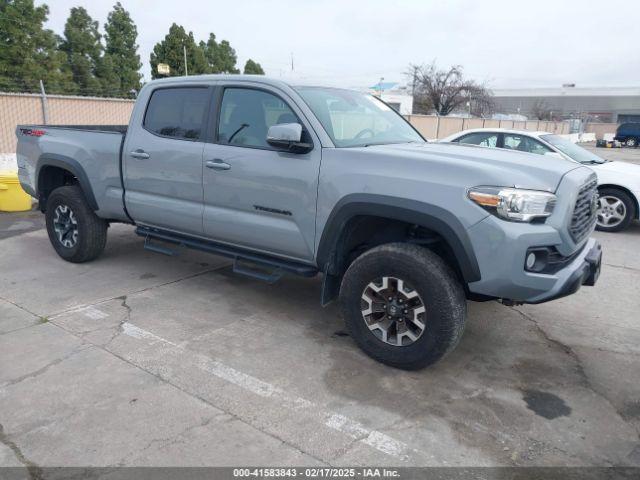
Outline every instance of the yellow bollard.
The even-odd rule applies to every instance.
[[[32,205],[31,196],[29,195],[22,189],[16,172],[0,172],[0,211],[8,212],[23,211],[31,210]]]

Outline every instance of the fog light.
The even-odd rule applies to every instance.
[[[525,258],[525,262],[524,266],[526,271],[532,272],[539,273],[544,271],[548,264],[549,258],[549,247],[535,247],[527,250]]]

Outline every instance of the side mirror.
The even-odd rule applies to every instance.
[[[551,152],[545,152],[545,155],[548,156],[554,157],[562,159],[564,159],[564,156],[559,153],[554,151],[549,151]]]
[[[286,123],[271,126],[268,130],[267,137],[267,143],[275,148],[284,149],[296,153],[308,153],[313,148],[310,144],[302,142],[302,126],[298,123]]]

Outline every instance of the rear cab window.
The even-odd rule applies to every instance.
[[[206,119],[209,108],[209,89],[205,87],[182,87],[178,88],[165,88],[157,89],[153,92],[148,104],[143,123],[144,128],[154,134],[170,138],[193,141],[202,141],[204,137]]]

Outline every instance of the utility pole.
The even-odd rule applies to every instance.
[[[185,76],[188,76],[187,57],[186,51],[186,47],[184,44],[183,47],[184,64],[185,72]]]
[[[380,77],[378,84],[379,97],[382,98],[383,89],[383,85],[384,77]]]
[[[415,90],[417,81],[417,73],[418,67],[414,65],[413,70],[412,91],[412,96],[416,95],[415,94]]]
[[[292,51],[290,55],[291,57],[291,71],[294,72],[294,56]]]

